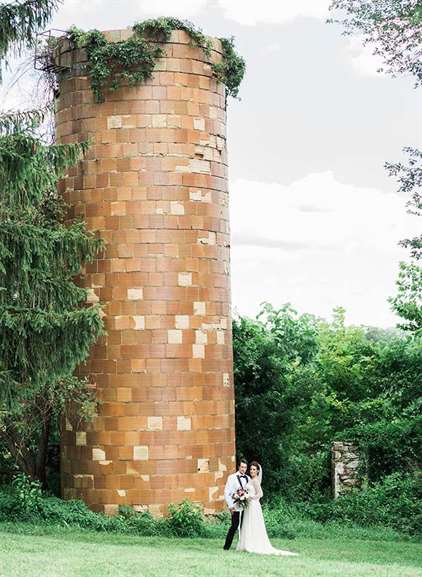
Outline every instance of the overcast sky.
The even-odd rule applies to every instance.
[[[422,122],[420,95],[413,87],[412,79],[391,79],[376,72],[379,64],[369,51],[363,49],[359,40],[342,37],[340,28],[326,23],[328,0],[65,0],[50,27],[67,30],[73,23],[82,28],[116,29],[132,25],[135,21],[154,16],[171,15],[190,19],[210,35],[236,37],[236,43],[247,63],[247,74],[240,91],[241,101],[230,101],[228,113],[232,243],[232,300],[236,312],[253,316],[257,313],[261,302],[268,301],[277,307],[289,301],[300,313],[306,312],[329,318],[334,306],[346,307],[346,323],[394,327],[396,320],[386,299],[394,293],[399,261],[407,258],[407,251],[398,247],[398,240],[417,233],[420,226],[416,218],[405,213],[405,199],[397,195],[395,182],[387,177],[382,163],[401,159],[402,146],[421,146]]]

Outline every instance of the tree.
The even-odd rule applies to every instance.
[[[415,77],[417,86],[422,83],[421,43],[422,39],[422,5],[419,0],[332,0],[330,10],[339,12],[339,18],[334,18],[329,21],[342,24],[346,35],[357,33],[363,35],[363,43],[372,47],[375,54],[381,56],[385,67],[380,70],[395,76],[403,74],[410,74]]]
[[[77,402],[87,409],[92,403],[92,397],[85,381],[72,376],[76,366],[85,360],[91,346],[102,332],[101,311],[97,304],[87,306],[88,291],[73,283],[83,266],[94,259],[102,245],[101,241],[87,231],[84,224],[77,221],[66,223],[66,208],[57,191],[57,181],[74,165],[87,149],[87,143],[61,145],[44,143],[37,135],[38,123],[43,115],[39,113],[3,115],[0,119],[0,398],[0,437],[15,465],[28,474],[45,482],[45,465],[51,424],[54,418],[58,418],[67,402]]]
[[[309,395],[309,390],[303,390],[294,377],[297,367],[309,362],[316,350],[315,336],[316,332],[316,319],[310,315],[299,316],[288,304],[277,310],[266,303],[255,320],[241,317],[233,321],[234,373],[236,396],[236,419],[237,451],[239,456],[260,461],[265,470],[266,486],[270,492],[280,490],[290,447],[291,436],[298,408]]]

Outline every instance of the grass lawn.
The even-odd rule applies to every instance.
[[[257,577],[331,577],[422,577],[422,544],[406,541],[366,541],[354,539],[314,539],[300,538],[290,541],[273,539],[273,544],[280,548],[289,549],[299,553],[300,557],[290,558],[270,557],[241,553],[222,551],[222,540],[208,539],[177,539],[120,535],[48,528],[14,528],[0,526],[0,577],[188,577],[237,577],[241,574]]]

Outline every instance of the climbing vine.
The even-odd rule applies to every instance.
[[[234,37],[229,38],[220,38],[223,50],[221,62],[212,64],[212,69],[215,77],[225,85],[229,95],[235,98],[238,97],[239,88],[245,72],[245,60],[235,51],[234,44]]]
[[[116,90],[121,84],[125,79],[132,87],[151,77],[157,59],[163,55],[162,48],[147,41],[137,34],[125,41],[117,42],[108,42],[104,35],[98,30],[84,32],[73,27],[69,32],[69,38],[78,47],[83,47],[87,50],[88,68],[91,79],[91,86],[96,102],[104,102],[104,89]]]
[[[104,102],[104,90],[114,90],[121,86],[125,81],[132,86],[138,85],[151,77],[157,60],[163,56],[164,52],[160,44],[168,42],[173,30],[183,30],[190,36],[192,46],[200,48],[206,57],[210,59],[212,46],[211,40],[190,22],[170,17],[162,17],[136,23],[133,27],[134,34],[128,39],[120,42],[109,42],[101,31],[95,30],[85,32],[72,26],[68,33],[68,37],[77,48],[86,48],[88,61],[87,67],[91,78],[91,85],[96,102]],[[234,39],[221,38],[223,53],[222,63],[210,63],[215,78],[226,86],[228,94],[234,97],[238,96],[239,87],[245,73],[245,60],[235,52]]]
[[[204,35],[202,31],[186,20],[182,20],[171,17],[162,17],[155,19],[150,19],[137,23],[133,26],[133,30],[141,36],[149,38],[156,41],[165,42],[169,42],[172,30],[181,30],[186,32],[189,36],[191,40],[191,44],[196,47],[202,48],[205,55],[209,57],[211,54],[212,44],[210,39]]]

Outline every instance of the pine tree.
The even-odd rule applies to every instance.
[[[87,357],[90,346],[102,332],[101,310],[97,306],[87,306],[87,291],[74,284],[74,278],[86,263],[93,259],[101,247],[101,242],[88,232],[82,222],[65,223],[66,208],[57,191],[57,182],[85,151],[88,144],[54,145],[43,142],[39,135],[39,127],[44,119],[46,110],[30,110],[21,112],[0,112],[0,446],[0,457],[8,456],[14,466],[45,483],[45,468],[52,423],[57,422],[68,402],[77,403],[82,418],[93,411],[93,397],[86,381],[73,376],[74,368]],[[61,0],[24,0],[0,5],[0,65],[7,63],[8,54],[18,56],[26,49],[34,47],[37,33],[42,30]]]
[[[101,310],[98,305],[88,305],[88,291],[76,285],[74,281],[86,264],[94,259],[102,245],[100,240],[87,231],[83,222],[66,222],[66,208],[57,191],[57,182],[78,160],[87,149],[87,143],[61,145],[44,143],[36,133],[43,114],[35,112],[0,116],[0,439],[7,448],[15,465],[28,474],[44,482],[46,456],[51,423],[59,416],[68,401],[77,402],[86,409],[91,407],[90,389],[85,381],[72,376],[76,366],[85,360],[92,344],[102,332]]]

